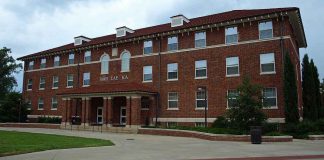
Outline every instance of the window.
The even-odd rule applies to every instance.
[[[196,32],[195,35],[195,47],[198,48],[206,47],[206,32],[202,31],[204,32]]]
[[[73,86],[73,74],[68,74],[67,77],[67,86],[68,88],[72,88]]]
[[[90,84],[90,72],[85,72],[87,73],[83,73],[83,86],[89,86]]]
[[[226,44],[235,43],[239,42],[238,41],[238,36],[237,27],[229,27],[225,29],[225,34]]]
[[[46,58],[42,58],[41,61],[40,68],[45,68],[46,66]]]
[[[34,68],[34,61],[30,61],[28,66],[28,70],[33,70]]]
[[[152,82],[152,66],[144,66],[143,69],[143,82]]]
[[[121,59],[121,72],[129,72],[130,68],[130,56],[131,56],[129,52],[124,52],[123,54],[122,52]]]
[[[148,41],[144,41],[144,48],[143,51],[144,49],[144,54],[149,54],[153,52],[153,49],[152,40],[146,40]]]
[[[264,97],[263,102],[263,106],[265,107],[276,108],[277,106],[277,95],[276,88],[264,88],[263,91],[263,95]]]
[[[146,110],[148,110],[150,106],[151,101],[149,97],[145,96],[144,96],[142,97],[141,98],[141,109]]]
[[[74,64],[74,53],[70,53],[69,55],[68,64]]]
[[[91,51],[86,51],[84,55],[84,62],[87,63],[91,62]]]
[[[237,57],[230,57],[226,58],[226,75],[229,76],[235,76],[239,75],[239,58]]]
[[[268,53],[266,54],[260,54],[260,61],[261,73],[265,74],[270,73],[275,73],[275,62],[274,53]]]
[[[27,110],[31,110],[32,108],[31,100],[30,99],[26,99],[25,101],[27,104]]]
[[[43,110],[44,108],[44,102],[43,98],[39,98],[38,101],[38,110]]]
[[[51,108],[51,110],[57,110],[58,102],[57,103],[57,98],[56,97],[52,97]]]
[[[178,93],[176,92],[169,92],[168,95],[168,109],[178,109]]]
[[[208,107],[207,100],[207,94],[206,92],[208,91],[203,90],[201,91],[197,91],[196,94],[196,108],[199,109],[204,109],[206,105],[207,108]],[[205,102],[205,98],[206,96],[206,100]]]
[[[52,89],[57,89],[59,85],[59,77],[57,76],[53,76],[53,82]]]
[[[59,56],[55,56],[54,59],[54,67],[60,66],[60,57]]]
[[[168,38],[168,51],[171,51],[178,50],[178,37],[176,36],[171,36],[169,37]]]
[[[195,127],[205,127],[205,122],[195,122]]]
[[[32,79],[28,79],[27,84],[27,90],[32,90]]]
[[[260,22],[259,25],[259,38],[262,39],[272,38],[273,36],[273,28],[272,21],[263,21],[265,22]]]
[[[239,92],[236,90],[228,90],[227,95],[227,107],[230,108],[236,106],[237,102],[237,97],[239,96]]]
[[[109,70],[109,55],[107,54],[105,54],[101,56],[101,74],[108,74]]]
[[[40,90],[44,90],[45,88],[45,77],[40,77],[39,88]]]
[[[206,78],[207,76],[207,61],[205,60],[198,60],[200,61],[195,61],[195,77],[198,78]]]
[[[177,80],[178,78],[178,64],[176,63],[170,63],[172,64],[168,64],[167,67],[167,73],[168,71],[167,75],[168,74],[167,76],[168,80]]]

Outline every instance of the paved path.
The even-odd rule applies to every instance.
[[[125,134],[107,133],[80,131],[75,131],[52,129],[18,128],[0,128],[0,130],[11,130],[40,133],[48,133],[62,135],[66,135],[97,138],[110,140],[117,145],[113,146],[101,147],[82,148],[70,149],[52,150],[5,157],[0,157],[0,160],[70,160],[78,159],[82,160],[86,159],[107,160],[132,160],[136,159],[143,160],[160,160],[183,159],[209,159],[222,158],[253,157],[293,156],[312,155],[322,155],[322,157],[316,156],[305,157],[302,159],[309,159],[320,158],[324,159],[324,141],[293,140],[295,142],[268,143],[264,143],[260,145],[255,145],[245,142],[232,142],[210,141],[198,139],[177,137],[144,135],[134,134]],[[271,158],[273,159],[280,159],[279,158]]]

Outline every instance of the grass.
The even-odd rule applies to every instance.
[[[108,146],[115,145],[111,141],[92,138],[87,138],[67,136],[55,135],[49,134],[31,133],[11,131],[0,131],[0,157],[5,156],[18,154],[34,152],[41,151],[56,149],[78,148],[89,147],[104,146]]]

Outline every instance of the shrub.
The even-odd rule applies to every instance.
[[[301,122],[296,124],[292,123],[288,124],[285,125],[284,132],[291,135],[295,138],[308,138],[308,136],[311,132],[312,133],[318,132],[318,128],[316,124],[317,123],[312,122],[308,120],[304,120]]]
[[[228,120],[223,116],[218,116],[216,120],[213,122],[212,127],[215,128],[228,128]]]
[[[320,132],[324,133],[324,118],[320,119],[315,123],[317,124],[315,124],[319,132]]]
[[[277,123],[270,123],[264,122],[262,125],[262,133],[266,134],[268,133],[275,132],[279,132],[279,124]]]
[[[57,117],[38,117],[38,123],[49,123],[60,124],[61,122],[61,118]]]

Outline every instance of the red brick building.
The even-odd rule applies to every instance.
[[[253,83],[261,84],[264,88],[263,93],[265,97],[264,102],[269,106],[264,109],[270,121],[284,123],[283,62],[284,53],[289,53],[297,71],[298,105],[301,111],[302,105],[299,49],[307,46],[299,8],[276,8],[274,9],[237,10],[190,19],[182,15],[172,16],[169,23],[135,30],[125,27],[116,28],[116,34],[93,38],[88,38],[84,36],[75,37],[72,43],[19,58],[25,62],[23,93],[25,99],[31,103],[32,114],[28,116],[31,120],[41,116],[62,116],[62,125],[69,125],[74,117],[80,118],[81,123],[84,127],[95,124],[102,124],[106,127],[121,126],[132,128],[157,122],[167,125],[204,125],[205,109],[205,92],[207,103],[207,120],[210,124],[229,107],[236,99],[227,100],[226,96],[230,96],[237,94],[236,88],[241,82],[244,76],[250,76]]]

